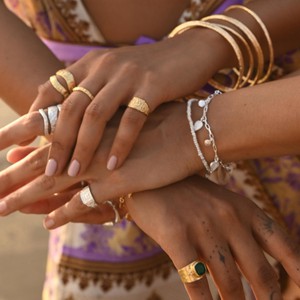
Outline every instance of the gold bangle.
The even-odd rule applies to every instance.
[[[239,87],[240,88],[242,87],[249,82],[250,78],[251,74],[252,75],[254,67],[254,58],[250,47],[245,38],[240,34],[232,28],[224,25],[218,25],[222,28],[226,30],[231,33],[239,39],[240,39],[246,50],[249,57],[249,61],[248,63],[249,65],[247,74],[244,77],[243,75],[243,80]],[[234,72],[238,75],[239,70],[238,72],[237,68],[233,68]]]
[[[264,61],[264,56],[260,45],[257,39],[250,29],[240,21],[228,16],[220,15],[212,15],[207,17],[206,17],[202,20],[220,20],[228,22],[228,23],[233,25],[243,32],[251,42],[256,52],[257,56],[257,61],[258,65],[257,69],[257,73],[253,81],[248,82],[252,85],[256,84],[261,77],[263,73]]]
[[[238,45],[236,41],[234,39],[227,31],[216,25],[211,23],[206,22],[202,20],[200,21],[190,21],[183,23],[175,28],[169,35],[169,37],[173,37],[178,34],[180,34],[185,31],[192,28],[197,27],[201,27],[205,28],[210,29],[218,33],[225,39],[226,39],[233,49],[237,58],[239,66],[239,72],[238,79],[236,83],[232,88],[224,86],[218,83],[214,80],[212,79],[208,81],[211,85],[224,92],[228,92],[229,91],[238,89],[242,80],[243,75],[244,71],[244,61],[241,50]]]
[[[269,33],[265,25],[258,15],[255,12],[248,8],[244,6],[240,5],[232,5],[225,10],[229,11],[233,9],[241,9],[243,10],[252,16],[260,26],[266,38],[269,50],[269,63],[265,76],[258,81],[258,83],[262,83],[268,80],[269,77],[272,71],[274,63],[274,50],[272,41]]]
[[[58,71],[57,70],[56,75],[60,76],[66,81],[68,88],[69,92],[71,93],[74,87],[76,86],[75,81],[73,74],[69,71],[65,69],[62,69]]]
[[[50,81],[51,85],[55,88],[56,91],[60,93],[63,97],[65,100],[69,95],[69,93],[67,89],[65,89],[65,87],[60,83],[55,75],[54,75],[50,77]]]

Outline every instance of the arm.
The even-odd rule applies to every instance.
[[[63,65],[53,56],[53,55],[39,39],[30,28],[29,28],[6,8],[2,0],[0,3],[0,35],[1,39],[0,48],[0,97],[11,106],[14,110],[20,114],[26,113],[31,105],[37,94],[38,86],[44,83],[49,77],[54,72]]]

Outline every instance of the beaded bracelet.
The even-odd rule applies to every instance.
[[[223,94],[217,89],[213,94],[209,95],[206,99],[200,99],[191,98],[187,103],[187,117],[189,124],[193,141],[199,157],[206,170],[209,175],[216,171],[220,166],[227,172],[231,172],[234,164],[228,163],[226,164],[221,161],[218,155],[218,153],[214,135],[208,122],[207,115],[209,105],[213,98],[217,95]],[[214,153],[214,158],[212,162],[208,163],[203,154],[200,147],[196,134],[197,131],[202,129],[202,128],[206,129],[209,138],[204,140],[204,146],[211,146]],[[192,114],[191,110],[193,102],[198,102],[199,107],[203,108],[203,112],[201,118],[195,122],[193,122],[191,114]]]

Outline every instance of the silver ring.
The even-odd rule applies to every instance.
[[[42,117],[44,124],[44,136],[48,136],[49,134],[49,121],[48,117],[43,109],[39,109],[38,111]]]
[[[118,211],[116,207],[113,202],[108,200],[109,201],[107,201],[102,204],[109,204],[112,208],[115,214],[115,216],[114,221],[106,222],[102,224],[105,226],[112,226],[121,221],[121,219]]]
[[[47,109],[47,113],[50,124],[50,134],[54,134],[53,133],[55,129],[58,117],[59,112],[59,108],[56,106],[49,106]]]
[[[80,198],[83,204],[87,206],[87,207],[94,208],[98,205],[97,204],[92,194],[91,190],[89,186],[85,186],[80,192]]]

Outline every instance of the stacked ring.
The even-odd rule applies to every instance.
[[[200,280],[204,276],[207,271],[205,264],[198,260],[197,260],[178,270],[179,275],[183,283],[191,283]]]
[[[88,207],[93,208],[94,208],[98,205],[97,204],[92,194],[91,190],[89,186],[85,186],[80,192],[80,198],[82,203]]]
[[[50,80],[50,82],[54,89],[62,95],[65,100],[69,95],[70,94],[66,88],[65,90],[65,87],[60,83],[55,75],[51,76],[49,80]]]
[[[62,69],[58,71],[57,70],[56,75],[60,76],[65,80],[68,87],[69,92],[70,94],[75,86],[76,86],[75,81],[73,74],[69,71],[65,69]]]
[[[49,106],[48,108],[44,109],[39,109],[38,111],[42,117],[44,125],[44,136],[47,136],[54,133],[60,110],[61,110],[61,104],[60,104],[53,106]]]
[[[91,92],[87,89],[81,86],[76,86],[78,87],[74,87],[73,90],[74,91],[79,91],[83,93],[88,96],[88,97],[91,101],[95,98],[94,97]]]
[[[128,108],[129,107],[138,111],[142,113],[146,116],[148,116],[150,112],[150,109],[148,103],[143,99],[135,96],[135,97],[132,98],[128,104]]]

